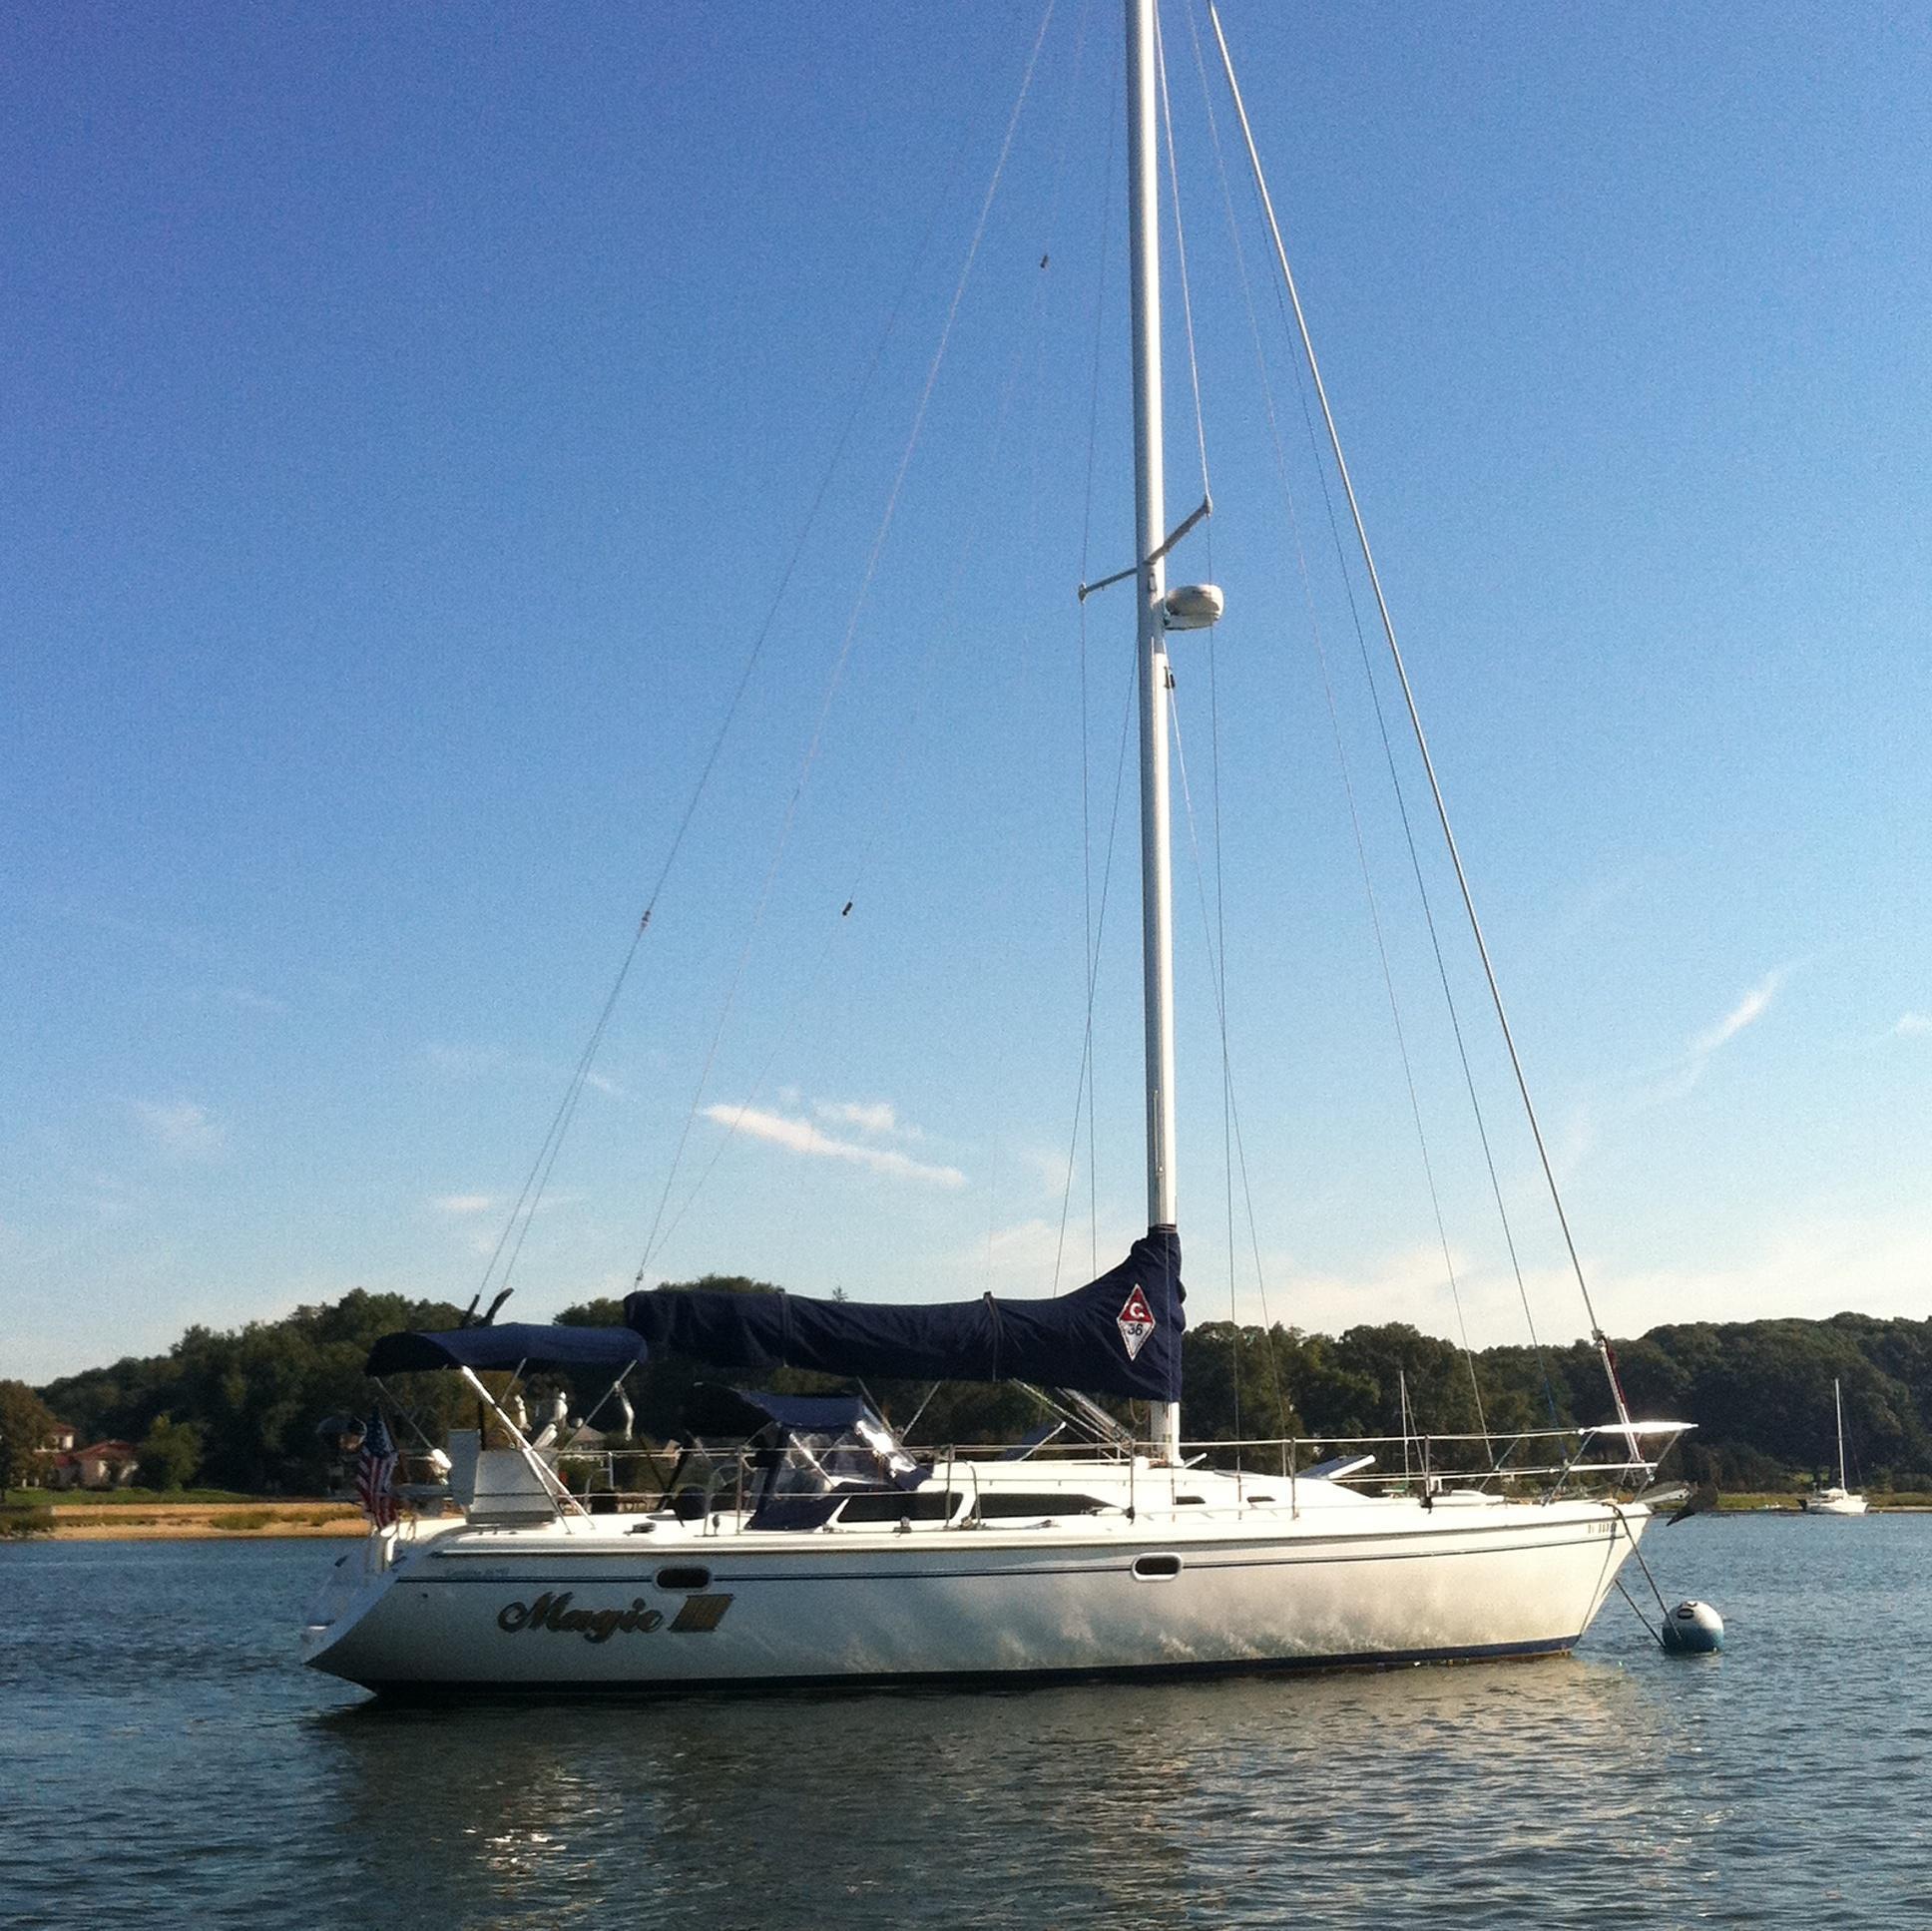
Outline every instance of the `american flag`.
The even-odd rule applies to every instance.
[[[379,1412],[370,1419],[356,1462],[355,1483],[359,1504],[378,1530],[396,1523],[400,1506],[390,1484],[397,1460],[395,1445]]]

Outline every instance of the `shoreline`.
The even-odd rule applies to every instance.
[[[291,1539],[344,1538],[366,1534],[368,1521],[353,1504],[316,1499],[204,1503],[143,1502],[53,1505],[45,1510],[8,1511],[10,1520],[18,1523],[28,1539],[65,1542],[98,1541]]]

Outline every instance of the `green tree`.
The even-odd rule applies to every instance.
[[[1837,1466],[1832,1382],[1841,1386],[1853,1486],[1932,1487],[1932,1322],[1843,1313],[1828,1319],[1672,1324],[1615,1344],[1624,1391],[1638,1418],[1694,1421],[1678,1466],[1689,1479],[1733,1487],[1797,1486]],[[194,1327],[165,1355],[123,1359],[35,1391],[0,1382],[0,1454],[14,1483],[29,1474],[52,1408],[89,1440],[108,1437],[142,1444],[197,1430],[201,1480],[250,1493],[321,1493],[329,1454],[315,1427],[328,1414],[365,1415],[375,1395],[362,1369],[370,1343],[389,1330],[455,1327],[456,1307],[356,1289],[336,1300],[226,1333]],[[1612,1404],[1597,1349],[1585,1341],[1485,1349],[1470,1362],[1448,1342],[1401,1323],[1356,1327],[1339,1336],[1203,1321],[1185,1339],[1188,1438],[1208,1442],[1291,1434],[1315,1451],[1345,1436],[1386,1436],[1398,1429],[1405,1381],[1411,1424],[1457,1454],[1443,1438],[1476,1432],[1476,1392],[1490,1436],[1611,1419]],[[868,1392],[924,1448],[1016,1439],[1042,1419],[1037,1401],[1016,1385],[872,1380]],[[626,1379],[640,1438],[661,1443],[678,1431],[698,1382],[741,1379],[695,1361],[659,1358]],[[406,1446],[476,1422],[476,1403],[454,1375],[428,1373],[387,1378],[384,1392],[404,1416],[397,1433]],[[610,1375],[534,1375],[525,1394],[537,1410],[564,1384],[580,1417],[602,1396]],[[822,1392],[852,1383],[786,1369],[760,1379],[777,1391]],[[613,1297],[568,1309],[562,1320],[621,1325],[623,1304]],[[744,1293],[775,1291],[763,1281],[714,1274],[681,1286]]]
[[[396,1329],[456,1327],[460,1316],[454,1306],[355,1289],[332,1303],[301,1307],[279,1321],[250,1323],[230,1333],[192,1327],[165,1356],[130,1359],[57,1382],[41,1392],[89,1438],[111,1436],[140,1444],[161,1415],[201,1428],[201,1476],[215,1485],[250,1493],[323,1493],[329,1451],[315,1434],[316,1424],[330,1413],[365,1414],[373,1392],[363,1370],[369,1346],[382,1334]],[[434,1437],[457,1420],[465,1394],[453,1375],[411,1375],[390,1382],[390,1395]]]
[[[0,1489],[37,1485],[44,1466],[36,1453],[50,1441],[57,1418],[35,1392],[21,1381],[0,1380]]]
[[[203,1454],[203,1428],[195,1422],[177,1423],[165,1412],[157,1416],[137,1450],[139,1480],[147,1487],[163,1490],[176,1490],[188,1486],[200,1468]]]
[[[1234,1325],[1228,1322],[1207,1322],[1186,1332],[1184,1347],[1185,1428],[1191,1441],[1252,1441],[1304,1433],[1304,1425],[1292,1402],[1290,1385],[1295,1343],[1286,1330]]]

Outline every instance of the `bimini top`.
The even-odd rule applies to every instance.
[[[560,1324],[509,1323],[438,1332],[397,1332],[382,1337],[373,1345],[365,1367],[370,1375],[444,1368],[515,1369],[521,1366],[618,1370],[645,1362],[650,1355],[645,1339],[628,1327],[591,1327]]]
[[[997,1300],[990,1293],[975,1301],[939,1304],[865,1304],[792,1295],[662,1288],[629,1294],[624,1302],[625,1322],[657,1352],[698,1358],[720,1367],[765,1372],[784,1365],[846,1376],[879,1375],[919,1379],[1022,1380],[1098,1394],[1162,1401],[1180,1399],[1182,1333],[1185,1327],[1178,1232],[1158,1226],[1134,1244],[1126,1261],[1077,1291],[1049,1299]]]

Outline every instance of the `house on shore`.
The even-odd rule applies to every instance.
[[[130,1486],[135,1479],[139,1458],[133,1445],[120,1440],[103,1440],[78,1449],[70,1446],[52,1453],[46,1485],[52,1489],[108,1490]],[[73,1430],[64,1433],[69,1445],[73,1439]]]

